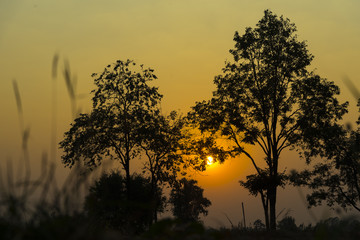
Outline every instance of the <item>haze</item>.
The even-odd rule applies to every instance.
[[[254,27],[266,9],[290,19],[297,26],[299,40],[307,40],[309,52],[316,56],[311,66],[318,73],[339,85],[341,90],[340,101],[350,101],[350,112],[344,121],[354,123],[358,114],[355,100],[342,80],[347,77],[360,89],[359,77],[360,37],[360,2],[355,0],[336,1],[332,0],[311,1],[307,0],[286,1],[282,0],[255,1],[235,0],[184,0],[180,1],[170,0],[107,0],[103,1],[89,0],[70,1],[20,0],[9,1],[3,0],[0,4],[0,159],[3,172],[5,161],[11,159],[15,164],[20,157],[21,141],[18,116],[11,80],[17,79],[23,104],[25,126],[30,127],[29,145],[34,175],[38,174],[42,152],[50,152],[52,82],[51,75],[52,60],[55,53],[60,55],[57,83],[57,142],[59,142],[72,120],[71,106],[62,74],[64,60],[68,59],[72,72],[78,78],[77,93],[82,96],[78,103],[84,113],[91,109],[90,92],[94,87],[91,73],[102,71],[105,66],[118,60],[134,59],[137,63],[154,68],[159,81],[153,82],[164,96],[161,109],[165,114],[177,109],[185,115],[197,101],[209,99],[214,88],[212,82],[215,75],[220,74],[226,60],[232,60],[228,51],[234,46],[233,37],[236,30],[242,35],[246,27]],[[248,223],[263,217],[260,199],[249,196],[248,192],[239,186],[238,180],[243,179],[255,170],[246,158],[231,159],[223,165],[213,165],[197,179],[205,190],[204,195],[212,201],[208,216],[204,220],[207,226],[230,226],[225,214],[236,224],[241,220],[241,202],[244,202]],[[297,220],[297,224],[315,222],[309,213],[297,188],[279,189],[278,212],[285,208]],[[303,168],[305,165],[294,152],[287,152],[281,159],[281,169]],[[318,220],[335,214],[331,209],[324,207],[313,210]],[[57,175],[60,180],[68,174],[69,170],[62,167],[60,160],[61,152],[57,151]]]

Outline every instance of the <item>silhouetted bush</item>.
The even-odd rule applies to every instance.
[[[190,221],[199,221],[199,215],[202,214],[207,215],[208,213],[207,209],[211,204],[210,200],[209,200],[203,196],[203,189],[197,185],[197,180],[188,180],[185,178],[180,179],[173,187],[170,196],[170,202],[173,206],[172,212],[175,217],[185,222]]]
[[[256,220],[255,220],[253,224],[254,228],[254,230],[258,231],[262,231],[266,229],[266,227],[264,223],[259,219],[258,219]]]
[[[204,226],[200,223],[196,222],[191,222],[185,223],[180,220],[168,219],[163,219],[156,223],[151,226],[148,232],[143,235],[145,239],[177,239],[181,240],[186,239],[212,239],[212,238],[205,237],[208,236]]]
[[[360,239],[360,222],[356,219],[352,218],[340,219],[337,217],[333,217],[325,220],[323,220],[316,224],[314,228],[315,234],[314,232],[315,239]]]
[[[278,226],[277,226],[279,230],[284,231],[297,231],[298,229],[297,225],[295,224],[295,220],[294,218],[290,216],[287,216],[278,222]]]
[[[90,189],[90,193],[86,198],[84,207],[86,213],[96,228],[103,228],[117,230],[131,234],[142,232],[147,229],[151,221],[154,205],[151,198],[151,185],[148,179],[138,175],[132,175],[130,183],[131,189],[132,190],[128,191],[125,178],[119,172],[111,172],[113,173],[103,175]]]

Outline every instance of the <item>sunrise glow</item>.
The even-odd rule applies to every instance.
[[[213,157],[209,156],[207,158],[207,165],[211,165],[215,162],[214,161]]]
[[[41,233],[56,237],[60,227],[82,221],[73,228],[61,230],[64,238],[85,232],[83,238],[112,234],[116,238],[165,238],[177,234],[177,221],[199,220],[200,232],[187,228],[181,229],[181,238],[205,238],[212,235],[247,239],[273,237],[270,226],[278,238],[284,237],[305,238],[318,235],[316,224],[338,217],[350,233],[331,225],[323,234],[339,233],[348,236],[359,231],[350,227],[360,222],[360,214],[351,209],[354,218],[348,219],[341,207],[351,202],[343,198],[332,198],[333,192],[319,199],[311,198],[319,206],[310,210],[306,195],[334,188],[325,178],[318,184],[317,164],[330,168],[345,152],[357,157],[354,150],[347,147],[356,146],[357,122],[360,115],[357,105],[360,88],[358,73],[360,50],[360,1],[290,1],[280,0],[258,1],[233,0],[185,1],[86,1],[6,1],[0,1],[0,110],[0,178],[5,186],[0,197],[3,208],[20,212],[14,223],[12,214],[0,214],[1,222],[10,230],[3,233],[10,238]],[[283,188],[278,181],[270,181],[269,186],[278,193],[260,202],[261,191],[266,193],[268,184],[256,186],[262,178],[257,170],[271,168],[285,176],[293,170],[303,177],[303,170],[314,173],[295,182],[315,187],[307,190],[290,184]],[[299,119],[317,119],[308,109],[323,104],[315,132],[304,124],[299,129],[296,123]],[[108,196],[112,202],[126,202],[135,207],[107,213]],[[320,125],[329,122],[350,131],[334,136]],[[99,194],[98,201],[88,201],[99,179],[108,193]],[[323,154],[324,158],[314,156],[314,161],[309,165],[298,155],[303,151]],[[72,214],[57,225],[57,217],[68,213],[67,208],[62,209],[63,201],[69,201]],[[293,129],[299,133],[303,147],[296,148]],[[137,65],[127,64],[112,73],[119,60],[123,62],[131,60]],[[341,111],[334,115],[347,100],[348,107],[340,121]],[[282,113],[268,115],[266,110],[275,110],[279,102]],[[157,219],[175,219],[160,225],[151,226]],[[343,177],[335,171],[327,173],[328,179]],[[200,206],[202,196],[211,201],[210,206]],[[194,195],[196,199],[177,200],[172,191],[183,198]],[[282,209],[291,209],[290,216],[276,213]],[[148,234],[148,230],[163,226],[163,231]],[[331,148],[335,137],[340,153]],[[322,144],[314,146],[308,143],[317,138]],[[355,182],[353,175],[348,182],[350,191]],[[345,181],[334,190],[347,189]],[[328,202],[336,204],[337,212],[328,206]],[[42,213],[41,224],[32,225]],[[198,212],[194,203],[209,213]],[[291,98],[293,81],[298,83]],[[95,223],[97,229],[83,230]],[[311,139],[300,135],[310,131]],[[256,55],[243,54],[248,49]],[[52,208],[60,206],[54,216]],[[117,184],[116,192],[109,188]],[[266,125],[271,122],[273,132]],[[118,218],[126,224],[118,224]]]

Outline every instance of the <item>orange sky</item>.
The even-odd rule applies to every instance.
[[[215,75],[220,74],[225,60],[232,60],[228,50],[233,47],[233,37],[235,30],[242,34],[246,26],[254,26],[263,15],[263,11],[268,8],[278,15],[284,15],[297,25],[299,40],[307,40],[310,52],[315,56],[312,66],[321,76],[336,82],[342,90],[341,100],[349,100],[351,109],[346,121],[354,121],[357,113],[355,101],[342,82],[343,76],[348,76],[359,89],[360,23],[360,2],[356,0],[320,0],[316,1],[304,0],[264,0],[260,1],[240,0],[181,0],[136,0],[75,0],[52,1],[44,0],[15,0],[0,2],[0,106],[1,113],[0,124],[0,158],[3,164],[6,159],[18,160],[21,145],[19,125],[12,85],[12,80],[17,79],[23,103],[25,123],[31,130],[29,146],[35,174],[39,165],[42,152],[49,152],[50,146],[52,84],[51,77],[52,58],[56,52],[60,55],[60,69],[62,69],[64,59],[68,59],[73,72],[78,78],[77,92],[86,96],[77,102],[83,111],[90,111],[90,98],[88,94],[93,87],[91,73],[102,71],[103,67],[119,59],[134,59],[137,63],[154,68],[159,79],[155,84],[164,96],[162,107],[164,114],[176,109],[186,113],[195,102],[209,99],[214,88],[212,82]],[[247,192],[239,187],[238,181],[254,171],[245,156],[230,161],[221,166],[215,166],[198,179],[205,188],[205,194],[213,203],[205,222],[210,225],[229,225],[224,213],[235,223],[240,222],[240,203],[245,202],[249,222],[262,217],[260,200],[249,196]],[[67,130],[72,119],[70,103],[63,79],[59,77],[57,81],[58,118],[57,123],[57,141],[61,140],[63,132]],[[278,211],[284,208],[291,209],[298,223],[311,221],[300,199],[296,189],[289,188],[279,191]],[[303,166],[294,153],[286,153],[282,159],[281,169]],[[59,164],[59,175],[66,175],[66,170]],[[320,210],[318,214],[319,218],[330,211]]]

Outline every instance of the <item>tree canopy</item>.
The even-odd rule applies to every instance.
[[[150,86],[148,83],[157,78],[153,73],[153,69],[145,68],[141,64],[139,69],[132,60],[122,61],[118,60],[116,63],[107,66],[102,73],[95,73],[92,75],[96,87],[92,92],[94,95],[92,99],[93,105],[92,111],[88,114],[82,114],[74,120],[69,131],[66,132],[64,140],[60,142],[60,146],[64,151],[62,158],[64,164],[69,167],[73,166],[76,162],[82,161],[91,169],[99,165],[105,158],[118,160],[121,164],[126,174],[126,178],[129,182],[130,176],[130,161],[139,155],[140,151],[140,129],[150,121],[152,115],[159,114],[159,105],[162,95],[158,93],[158,88]]]
[[[208,213],[207,209],[211,204],[210,200],[203,196],[203,189],[197,185],[197,180],[190,180],[183,178],[177,181],[172,189],[169,200],[173,207],[172,211],[174,216],[179,219],[183,221],[199,221],[199,215],[202,214],[207,215]]]
[[[324,139],[340,130],[337,122],[346,113],[347,103],[341,104],[336,98],[340,91],[334,83],[323,78],[307,69],[314,57],[308,52],[306,42],[298,40],[295,25],[290,20],[266,10],[263,17],[254,28],[247,27],[243,36],[236,32],[234,37],[235,48],[230,50],[235,62],[228,62],[223,69],[223,74],[215,77],[214,82],[216,86],[213,96],[209,101],[198,102],[194,107],[190,117],[198,126],[201,131],[220,135],[228,139],[231,144],[228,151],[236,155],[244,154],[250,159],[258,175],[263,175],[266,171],[270,182],[266,190],[270,208],[270,225],[271,229],[276,229],[276,197],[279,173],[278,167],[280,155],[284,149],[297,147],[308,162],[314,156],[325,154]],[[246,145],[257,145],[264,154],[263,163],[266,168],[260,168],[259,159],[254,159],[253,155],[247,150]]]

